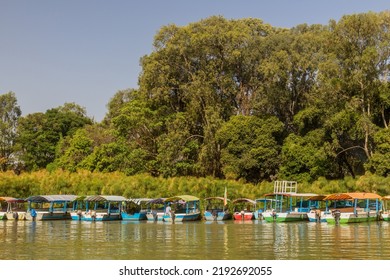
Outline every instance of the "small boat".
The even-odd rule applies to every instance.
[[[27,202],[23,199],[19,199],[11,197],[0,197],[0,206],[1,204],[0,213],[0,220],[25,220],[26,218],[27,210],[25,206],[25,202]]]
[[[148,208],[146,215],[148,221],[163,221],[164,211],[164,206],[165,198],[156,198],[158,199],[153,199],[147,202]]]
[[[259,220],[263,220],[264,219],[263,214],[265,212],[271,210],[271,206],[273,201],[274,201],[273,199],[265,198],[259,198],[255,200],[256,204],[257,212],[257,216]]]
[[[239,198],[232,201],[234,212],[233,211],[233,216],[234,220],[248,220],[257,219],[256,201],[246,198]]]
[[[229,211],[227,203],[230,201],[224,197],[209,197],[204,199],[206,203],[204,215],[204,218],[208,221],[217,221],[228,220],[232,218],[232,214]]]
[[[353,193],[338,193],[329,195],[323,200],[331,202],[328,213],[324,213],[324,217],[327,223],[332,224],[341,224],[374,221],[380,219],[380,201],[382,197],[374,193],[357,192]]]
[[[122,204],[127,199],[121,196],[103,195],[94,195],[92,196],[87,196],[83,200],[85,204],[85,209],[74,209],[71,214],[72,220],[91,221],[106,221],[121,220]],[[80,201],[80,199],[77,200]]]
[[[148,211],[147,207],[147,203],[152,200],[148,198],[140,198],[138,199],[128,199],[125,201],[125,205],[121,212],[122,218],[122,220],[128,220],[133,221],[146,220],[147,218],[146,216]]]
[[[61,220],[72,219],[70,214],[72,210],[72,206],[73,200],[78,196],[72,195],[43,195],[41,196],[32,196],[27,198],[26,200],[28,203],[28,208],[26,218],[28,220]]]
[[[200,219],[200,201],[197,197],[189,195],[179,195],[181,196],[176,196],[165,199],[164,204],[165,208],[164,209],[164,214],[163,218],[165,222],[170,222],[195,221]]]
[[[388,201],[390,201],[390,195],[389,195],[382,197],[382,210],[380,212],[380,219],[386,221],[390,221],[390,209],[388,207]]]
[[[311,222],[326,222],[325,216],[327,212],[328,213],[329,213],[328,202],[323,199],[327,196],[325,195],[318,195],[308,198],[309,201],[318,202],[313,204],[310,211],[307,214],[310,223]]]
[[[307,213],[312,209],[318,207],[318,201],[313,201],[309,200],[309,198],[317,196],[317,194],[309,193],[297,193],[298,186],[296,181],[274,181],[274,192],[270,194],[265,195],[266,198],[272,198],[271,210],[267,210],[262,214],[264,218],[267,222],[285,222],[304,221],[308,221],[308,217]]]

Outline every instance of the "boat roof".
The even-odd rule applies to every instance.
[[[354,193],[339,193],[331,194],[325,197],[324,200],[342,200],[361,199],[378,199],[383,198],[379,195],[374,193],[356,192]]]
[[[308,200],[315,201],[320,201],[324,200],[327,196],[328,195],[314,195],[316,196],[309,197]]]
[[[69,201],[73,201],[73,200],[78,197],[75,195],[41,195],[37,196],[31,196],[26,199],[26,201],[41,203],[42,202],[56,202]]]
[[[92,195],[94,196],[89,196],[85,198],[85,201],[96,201],[94,202],[102,201],[106,201],[119,202],[128,200],[126,198],[122,196],[106,195]]]
[[[147,203],[153,199],[150,198],[130,198],[125,201],[127,202],[131,202],[137,205],[139,205],[143,202],[146,202]]]
[[[0,201],[3,201],[11,203],[14,202],[25,202],[25,200],[23,199],[19,199],[12,197],[0,197]]]
[[[275,199],[265,198],[259,198],[254,201],[259,202],[268,202],[277,201]]]
[[[390,195],[385,195],[387,196],[383,196],[382,199],[385,200],[390,200]]]
[[[171,198],[167,198],[164,200],[168,202],[173,201],[182,200],[187,202],[194,201],[198,201],[199,199],[200,198],[190,195],[178,195],[180,196],[169,197]]]
[[[273,196],[280,195],[288,197],[306,197],[308,198],[318,196],[317,194],[311,193],[291,193],[282,192],[278,193],[272,193],[263,195],[266,197],[269,196]]]
[[[203,200],[220,200],[224,201],[226,199],[223,197],[208,197]],[[227,201],[230,201],[228,198]]]
[[[247,203],[256,204],[256,201],[246,198],[239,198],[232,201],[233,205],[234,203],[247,202]]]
[[[163,204],[165,200],[165,198],[155,198],[157,199],[152,199],[147,202],[147,204]]]

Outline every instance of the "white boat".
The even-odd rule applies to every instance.
[[[91,221],[106,221],[121,220],[122,204],[127,199],[123,196],[101,195],[95,195],[93,196],[88,196],[83,200],[85,204],[85,209],[74,209],[71,214],[72,220]]]
[[[25,206],[26,201],[23,199],[19,199],[11,197],[0,197],[0,220],[25,220],[26,218],[27,210]]]
[[[40,196],[32,196],[26,199],[28,203],[28,208],[26,218],[28,220],[62,220],[71,219],[71,215],[73,200],[78,196],[72,195],[42,195]]]
[[[323,200],[331,202],[329,207],[329,211],[324,213],[323,217],[325,218],[327,223],[332,224],[340,224],[353,223],[373,221],[380,219],[380,201],[382,197],[374,193],[356,192],[354,193],[338,193],[329,195]]]

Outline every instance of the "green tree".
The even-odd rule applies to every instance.
[[[83,127],[83,126],[92,124],[92,120],[88,117],[86,115],[85,109],[74,103],[67,103],[62,106],[48,110],[44,113],[34,113],[21,118],[18,127],[18,138],[17,140],[21,155],[21,158],[27,170],[34,170],[44,168],[50,163],[53,163],[56,157],[56,153],[57,145],[63,138],[76,132],[76,130]]]
[[[15,158],[15,141],[17,134],[17,129],[18,121],[21,115],[21,110],[17,103],[17,99],[15,93],[9,91],[9,93],[0,95],[0,169],[4,171],[14,164]]]
[[[279,139],[283,129],[283,124],[275,117],[263,119],[253,116],[234,116],[219,129],[216,136],[221,147],[221,159],[222,167],[225,177],[232,179],[244,178],[248,181],[257,182],[264,180],[272,180],[276,177],[280,162],[279,156],[281,147],[277,139]]]

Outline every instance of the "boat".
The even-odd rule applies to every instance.
[[[142,220],[146,220],[147,218],[146,216],[148,211],[147,207],[147,203],[153,199],[145,198],[134,199],[136,198],[132,199],[127,199],[124,204],[124,206],[121,213],[122,217],[122,220],[138,221]]]
[[[163,221],[164,211],[164,206],[165,198],[156,198],[158,199],[153,199],[149,201],[146,203],[148,206],[148,210],[146,214],[146,217],[148,221]]]
[[[188,195],[173,196],[175,197],[166,198],[164,202],[164,214],[163,219],[167,222],[173,222],[194,221],[200,219],[200,199],[194,196]]]
[[[229,210],[227,206],[229,206],[226,204],[230,201],[227,198],[223,197],[209,197],[204,199],[206,203],[205,207],[204,216],[204,217],[206,221],[217,221],[228,220],[232,218],[232,215]]]
[[[74,199],[78,196],[72,195],[40,195],[36,196],[31,196],[26,199],[28,206],[26,218],[28,220],[62,220],[71,219],[72,204]]]
[[[122,204],[127,199],[123,196],[101,195],[94,195],[92,196],[88,196],[83,199],[81,200],[84,202],[85,207],[83,210],[79,209],[74,209],[71,214],[72,220],[91,221],[106,221],[121,220]],[[81,201],[80,197],[75,200]]]
[[[325,195],[318,195],[308,198],[309,201],[318,202],[312,204],[313,206],[307,214],[310,223],[311,222],[326,222],[325,215],[330,212],[329,211],[328,205],[328,201],[323,200],[327,196]]]
[[[25,220],[26,218],[27,210],[25,206],[25,202],[27,202],[23,199],[19,199],[11,197],[0,197],[0,220]]]
[[[263,220],[264,219],[263,214],[265,212],[268,210],[271,210],[270,206],[271,208],[272,202],[275,200],[268,198],[259,198],[255,200],[256,204],[257,212],[257,216],[259,220]]]
[[[382,197],[382,205],[380,213],[380,219],[386,221],[390,221],[390,209],[388,207],[388,202],[390,199],[390,195],[389,195]]]
[[[234,220],[250,220],[257,219],[256,201],[246,198],[239,198],[232,201],[233,209],[233,216]]]
[[[318,206],[318,201],[310,201],[309,198],[318,195],[311,193],[298,193],[297,190],[298,189],[297,182],[293,181],[275,181],[274,186],[274,192],[270,194],[265,195],[266,198],[272,198],[271,208],[262,213],[264,219],[268,222],[283,222],[308,221],[308,217],[307,213],[312,209]]]
[[[358,192],[352,193],[337,193],[328,195],[324,200],[330,202],[329,210],[327,213],[323,213],[327,223],[332,224],[340,224],[353,223],[373,221],[378,220],[380,217],[381,204],[380,201],[383,198],[379,195],[374,193]]]

